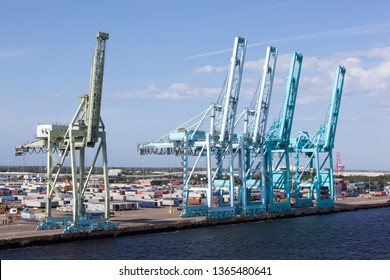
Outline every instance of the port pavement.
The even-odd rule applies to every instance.
[[[364,198],[360,197],[354,198],[345,198],[335,201],[335,208],[329,209],[317,209],[314,207],[294,209],[290,213],[270,214],[266,214],[255,216],[236,217],[216,220],[206,220],[205,217],[200,217],[180,218],[180,211],[175,209],[172,214],[169,207],[155,208],[148,208],[126,211],[116,212],[110,220],[118,225],[118,229],[101,231],[89,231],[78,233],[63,233],[63,229],[37,231],[38,222],[17,220],[7,225],[0,225],[0,250],[5,249],[24,247],[85,240],[117,237],[122,236],[180,230],[187,229],[225,224],[229,224],[251,222],[262,220],[284,218],[291,218],[299,216],[322,214],[371,208],[386,207],[390,207],[390,201],[388,196],[378,197]],[[4,214],[0,219],[5,219]],[[57,216],[54,210],[53,216]]]

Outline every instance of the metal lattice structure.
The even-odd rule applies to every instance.
[[[65,232],[78,232],[86,230],[98,230],[116,228],[116,225],[110,222],[110,199],[107,166],[107,155],[105,127],[100,115],[104,66],[106,42],[109,38],[109,33],[99,32],[97,35],[92,67],[89,94],[81,97],[81,101],[77,110],[69,125],[61,125],[49,124],[37,126],[36,141],[15,147],[15,155],[23,155],[34,150],[47,152],[47,173],[46,220],[36,229],[40,230],[63,227]],[[53,217],[51,209],[53,199],[59,193],[56,187],[60,175],[63,170],[65,161],[70,154],[73,202],[73,217]],[[86,212],[84,204],[84,194],[89,182],[97,160],[101,153],[102,158],[105,193],[105,203],[103,217],[98,213]],[[98,143],[90,169],[87,172],[85,164],[85,154],[87,148],[93,148]],[[56,152],[60,152],[60,161],[56,162]]]
[[[298,133],[298,137],[292,140],[292,149],[295,154],[295,166],[294,187],[295,203],[294,207],[306,207],[311,206],[316,203],[317,208],[330,208],[334,207],[334,182],[333,159],[333,151],[336,131],[346,70],[344,66],[339,66],[336,75],[334,88],[325,124],[312,136],[308,132],[302,131]],[[300,160],[303,156],[306,160],[306,164],[302,169],[300,166]]]
[[[265,167],[267,176],[266,180],[267,196],[267,211],[273,213],[288,212],[291,210],[290,197],[291,182],[290,177],[290,139],[294,113],[303,58],[302,54],[295,52],[292,58],[284,102],[279,119],[272,124],[267,134],[265,158]]]
[[[326,162],[332,162],[331,151],[333,147],[345,69],[341,68],[336,84],[334,96],[329,111],[326,123],[314,137],[308,136],[303,131],[297,139],[290,140],[303,58],[301,53],[295,52],[292,58],[284,101],[279,118],[267,128],[268,114],[270,106],[278,50],[272,46],[267,48],[262,77],[254,96],[252,104],[240,114],[236,115],[246,47],[246,40],[236,36],[228,75],[219,99],[203,112],[156,141],[137,144],[140,155],[172,155],[181,156],[183,171],[183,190],[184,196],[182,217],[197,216],[205,216],[209,218],[223,218],[238,215],[255,215],[265,213],[279,213],[292,211],[291,198],[296,198],[300,186],[304,186],[303,182],[297,185],[299,165],[296,159],[310,147],[310,154],[316,154],[317,162],[311,161],[319,174],[312,173],[312,179],[317,182],[313,185],[319,195],[328,190],[328,196],[320,196],[317,203],[318,207],[331,207],[333,202],[333,176],[325,166]],[[205,175],[203,184],[195,186],[191,185],[191,179],[199,172]],[[313,206],[309,201],[300,198],[294,206]],[[292,173],[290,169],[290,157],[295,156],[296,172]],[[198,193],[201,199],[195,204],[189,202],[193,193]],[[243,132],[236,134],[235,127],[243,121]],[[200,162],[206,160],[206,172],[201,171]],[[209,120],[209,131],[200,127]],[[320,155],[327,154],[320,165],[319,161]],[[190,156],[195,157],[191,168],[189,163]],[[301,148],[309,142],[314,143],[309,147]]]
[[[156,141],[138,144],[138,150],[141,155],[150,154],[165,154],[178,155],[182,156],[183,176],[183,185],[184,196],[182,216],[206,216],[210,218],[235,216],[235,203],[234,160],[234,152],[238,147],[237,136],[234,132],[241,80],[243,70],[246,47],[246,39],[239,37],[235,37],[233,51],[225,85],[222,89],[221,95],[217,102],[211,104],[209,108],[188,122]],[[206,160],[206,178],[203,187],[191,187],[190,182],[195,173],[201,158]],[[199,191],[206,202],[195,205],[190,205],[189,200],[190,196],[193,191]],[[210,122],[210,131],[199,130],[206,120]],[[190,156],[195,156],[195,162],[190,170],[188,161]],[[229,203],[222,202],[222,195],[227,193],[229,197]],[[217,206],[213,202],[213,193],[219,195]]]
[[[272,92],[273,83],[275,72],[278,50],[274,47],[269,46],[266,51],[265,62],[263,68],[262,77],[260,81],[254,97],[255,102],[252,102],[252,106],[245,109],[243,113],[244,121],[244,131],[240,138],[239,155],[240,177],[241,181],[240,194],[240,198],[241,208],[239,212],[242,215],[254,215],[266,212],[266,176],[267,178],[264,156],[266,137],[266,130]]]
[[[342,164],[341,159],[340,152],[337,152],[336,155],[335,173],[335,176],[344,176],[344,172],[345,166]]]

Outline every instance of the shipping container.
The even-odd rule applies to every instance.
[[[174,192],[176,193],[169,194],[171,193],[163,194],[162,197],[163,199],[172,197],[173,198],[182,198],[182,195],[178,193]]]
[[[175,207],[179,205],[179,204],[178,202],[174,200],[169,200],[165,199],[163,200],[162,201],[162,205],[165,206],[175,206]]]
[[[126,209],[129,210],[133,210],[138,208],[138,203],[130,202],[126,202]]]
[[[85,213],[85,218],[88,219],[103,219],[104,217],[104,213],[103,211],[95,210],[93,211],[89,211]]]
[[[125,190],[125,195],[128,196],[132,196],[136,195],[137,191],[133,190],[127,190],[126,192]]]
[[[45,208],[46,202],[45,200],[31,199],[27,200],[24,200],[24,204],[28,207]],[[58,201],[52,201],[51,203],[51,207],[53,208],[58,206]]]
[[[199,198],[188,198],[188,204],[191,205],[199,205],[201,203],[201,199]]]
[[[126,202],[133,202],[138,203],[138,207],[149,208],[156,208],[161,206],[161,202],[157,201],[149,200],[130,200]]]

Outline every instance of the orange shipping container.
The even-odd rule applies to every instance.
[[[188,204],[191,205],[196,205],[200,204],[200,198],[188,198]]]

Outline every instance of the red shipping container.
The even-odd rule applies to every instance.
[[[188,204],[191,205],[196,205],[200,204],[200,199],[198,198],[188,198]]]

